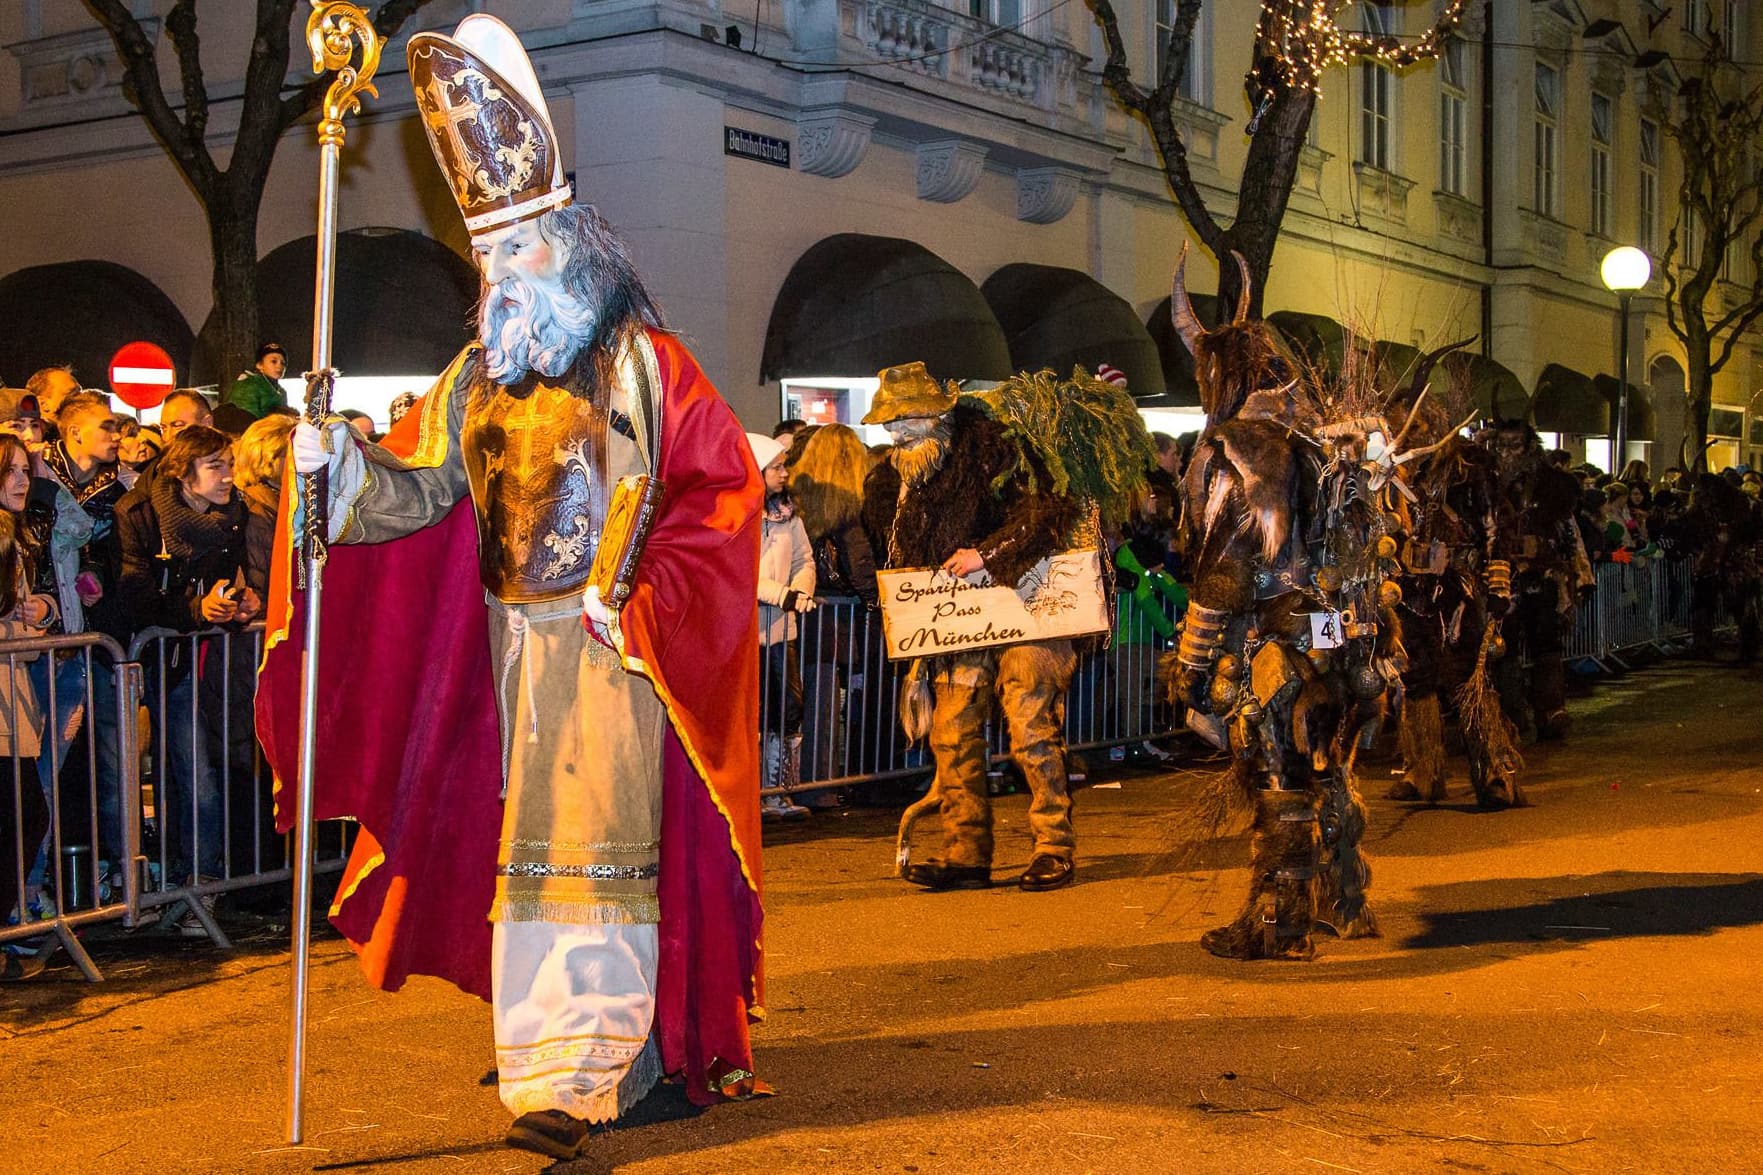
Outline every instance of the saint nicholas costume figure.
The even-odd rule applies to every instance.
[[[660,315],[619,243],[594,208],[573,203],[536,73],[513,32],[492,17],[471,15],[450,36],[420,33],[408,42],[409,77],[430,143],[462,211],[484,283],[478,334],[380,446],[364,442],[338,422],[298,428],[291,445],[297,470],[328,473],[330,541],[318,714],[317,817],[356,816],[361,830],[331,915],[376,985],[396,990],[410,973],[436,974],[491,1002],[501,1100],[516,1117],[507,1141],[561,1159],[580,1153],[592,1125],[615,1119],[665,1076],[701,1105],[757,1092],[746,1025],[761,1014],[756,629],[761,482],[739,423]],[[281,782],[295,778],[302,595],[290,589],[284,542],[273,588],[268,651],[259,698],[259,731]],[[662,487],[626,597],[606,600],[589,578],[623,480],[642,474]]]

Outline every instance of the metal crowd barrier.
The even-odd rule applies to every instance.
[[[910,662],[889,662],[882,647],[880,613],[849,597],[820,598],[814,611],[798,616],[798,635],[793,643],[803,696],[799,728],[792,728],[779,679],[761,674],[761,731],[787,750],[790,735],[800,733],[799,769],[762,778],[762,795],[786,794],[925,774],[932,768],[927,748],[909,746],[897,719],[899,687]],[[1628,659],[1648,649],[1664,654],[1677,653],[1689,638],[1692,588],[1689,559],[1650,558],[1628,564],[1598,563],[1593,599],[1578,609],[1562,655],[1568,662],[1590,662],[1604,669],[1625,668]],[[1066,698],[1066,738],[1074,750],[1127,745],[1167,736],[1181,729],[1181,716],[1159,700],[1154,678],[1162,643],[1127,643],[1119,639],[1095,643],[1082,657]],[[994,764],[1007,758],[1007,738],[1001,722],[992,722],[987,739]],[[1117,610],[1114,633],[1127,631]],[[1135,606],[1122,595],[1117,609]],[[1723,612],[1717,623],[1731,623]]]
[[[87,633],[0,641],[6,669],[2,682],[9,784],[0,797],[7,818],[0,842],[0,866],[10,871],[10,902],[0,902],[0,945],[49,934],[92,981],[102,976],[75,933],[77,927],[104,920],[129,920],[139,895],[138,874],[122,864],[131,858],[140,832],[129,799],[136,781],[129,767],[135,748],[134,708],[139,686],[138,668],[127,665],[122,647],[104,634]],[[20,755],[25,729],[40,720],[39,755]]]
[[[886,659],[880,612],[851,597],[823,597],[812,612],[798,615],[798,634],[791,645],[802,689],[799,723],[778,669],[761,673],[761,755],[781,754],[796,759],[794,769],[763,768],[762,795],[789,794],[922,775],[932,768],[927,746],[910,746],[898,720],[899,689],[911,663]],[[1082,655],[1067,696],[1065,726],[1068,747],[1075,750],[1124,745],[1169,735],[1179,728],[1178,716],[1158,701],[1154,674],[1163,645],[1083,638],[1090,649]],[[994,764],[1007,759],[1007,737],[1002,722],[992,721],[987,736]],[[1125,631],[1123,610],[1137,605],[1121,596],[1113,631]]]
[[[11,742],[11,786],[0,791],[9,825],[0,841],[0,865],[10,870],[17,893],[9,909],[0,909],[0,944],[51,935],[92,981],[103,978],[73,931],[92,922],[117,921],[133,929],[149,918],[227,947],[231,944],[211,912],[217,894],[288,880],[292,876],[291,839],[273,832],[272,776],[255,737],[253,705],[263,626],[239,631],[212,629],[188,634],[156,629],[141,633],[126,651],[101,633],[0,642],[12,682],[37,664],[33,696],[43,715],[42,759],[20,758],[17,739]],[[352,821],[321,823],[314,840],[316,870],[341,870],[352,841]],[[21,835],[31,809],[46,817],[46,841],[40,852]],[[14,687],[0,703],[16,731],[22,692]],[[30,787],[38,787],[45,804],[31,803]]]

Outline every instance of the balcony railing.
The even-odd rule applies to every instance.
[[[1068,111],[1076,106],[1079,55],[1067,48],[1039,41],[925,0],[840,0],[840,25],[873,60],[1050,112]]]

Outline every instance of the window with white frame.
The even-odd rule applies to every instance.
[[[1392,131],[1394,88],[1394,73],[1386,67],[1368,61],[1361,65],[1360,108],[1361,139],[1358,156],[1360,162],[1385,171],[1393,170]],[[1383,0],[1374,0],[1364,5],[1365,32],[1372,35],[1394,35],[1397,31],[1393,5]]]
[[[1693,36],[1700,36],[1706,32],[1708,26],[1706,0],[1679,0],[1683,8],[1683,24],[1685,32]]]
[[[1649,255],[1657,257],[1660,245],[1659,216],[1660,150],[1660,124],[1650,119],[1641,119],[1639,126],[1639,235],[1641,246]]]
[[[1462,197],[1468,196],[1468,170],[1467,119],[1468,97],[1464,42],[1453,36],[1444,42],[1439,60],[1441,86],[1440,109],[1440,187],[1443,192]]]
[[[1725,0],[1721,23],[1721,38],[1728,58],[1735,60],[1742,59],[1745,55],[1741,50],[1743,46],[1741,18],[1743,0]]]
[[[1195,24],[1186,52],[1186,61],[1179,96],[1193,102],[1205,102],[1202,74],[1204,31],[1207,20],[1206,13],[1203,9]],[[1154,0],[1154,33],[1156,77],[1161,80],[1168,59],[1171,35],[1176,21],[1176,0]]]
[[[1561,75],[1555,67],[1539,62],[1535,69],[1534,188],[1533,195],[1534,211],[1552,217],[1556,215],[1558,203],[1558,143]]]
[[[1613,134],[1613,102],[1609,96],[1594,92],[1591,97],[1591,205],[1590,228],[1593,233],[1605,237],[1611,236],[1612,208],[1613,203],[1611,153]]]

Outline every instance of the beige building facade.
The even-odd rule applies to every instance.
[[[435,0],[406,29],[447,28],[470,11],[492,12],[522,32],[544,84],[580,198],[594,202],[632,243],[640,269],[713,378],[752,428],[796,408],[827,418],[860,416],[876,366],[934,354],[939,375],[996,379],[1000,365],[1060,356],[1126,368],[1136,390],[1168,401],[1156,320],[1185,231],[1144,130],[1109,99],[1096,73],[1104,48],[1085,4],[1036,0],[790,0],[732,9],[712,0]],[[1657,258],[1676,213],[1677,173],[1665,125],[1674,89],[1712,35],[1734,35],[1740,60],[1763,60],[1763,17],[1738,0],[1473,0],[1447,59],[1394,74],[1359,65],[1327,75],[1265,298],[1265,308],[1328,317],[1372,338],[1420,346],[1471,335],[1537,399],[1538,426],[1605,466],[1610,415],[1587,414],[1585,380],[1618,372],[1616,298],[1600,284],[1597,263],[1611,246],[1634,243]],[[180,357],[205,378],[195,340],[213,305],[207,227],[198,203],[123,97],[116,53],[77,0],[6,0],[0,19],[0,303],[17,341],[0,353],[0,376],[21,382],[72,295],[85,282],[84,307],[117,282],[187,326]],[[377,97],[351,126],[339,218],[352,236],[435,241],[462,260],[465,235],[417,125],[399,39],[387,48]],[[1225,221],[1246,149],[1244,87],[1258,5],[1218,0],[1205,5],[1181,115],[1196,177]],[[1665,326],[1658,275],[1635,301],[1628,371],[1648,403],[1630,416],[1637,452],[1669,465],[1682,430],[1682,353]],[[289,249],[313,233],[316,151],[306,124],[284,138],[261,209],[260,254]],[[1763,459],[1763,353],[1743,345],[1717,381],[1717,465]],[[214,101],[208,136],[223,162],[250,30],[248,4],[202,6],[203,68]],[[433,371],[384,369],[374,355],[423,314],[421,289],[367,302],[359,345],[340,345],[345,372],[416,378]],[[1116,0],[1137,75],[1148,78],[1172,0]],[[1426,28],[1435,4],[1353,5],[1348,16],[1411,35]],[[133,0],[159,44],[161,74],[175,103],[180,83],[162,20],[170,0]],[[300,288],[266,291],[266,330],[299,340]],[[1203,252],[1189,269],[1192,288],[1210,289],[1216,272]],[[440,335],[462,343],[465,326],[449,318]]]

